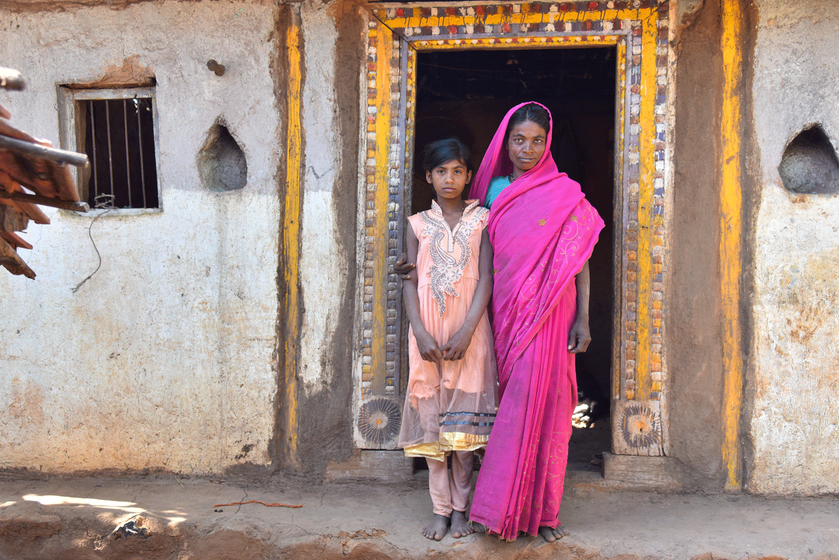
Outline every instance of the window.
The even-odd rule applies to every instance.
[[[106,206],[124,210],[138,209],[143,210],[161,208],[157,171],[155,103],[152,88],[98,89],[76,89],[62,86],[62,144],[73,150],[86,153],[90,161],[90,166],[79,171],[78,180],[80,195],[92,208]]]

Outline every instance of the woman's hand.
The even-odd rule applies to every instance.
[[[568,342],[568,351],[571,353],[581,353],[585,352],[591,340],[591,336],[587,317],[578,317],[573,324],[570,330]]]
[[[407,262],[407,256],[404,252],[394,265],[393,270],[396,275],[402,280],[407,280],[411,279],[410,273],[416,268],[416,263]]]
[[[580,353],[585,352],[591,340],[589,325],[590,274],[588,260],[586,261],[581,270],[575,277],[575,284],[577,292],[576,309],[576,315],[575,320],[569,332],[568,349],[570,353]]]
[[[444,360],[459,360],[463,358],[471,342],[472,337],[472,333],[466,333],[461,327],[441,349]]]
[[[443,354],[440,349],[435,339],[427,331],[423,330],[422,332],[415,332],[414,336],[416,340],[418,349],[423,360],[431,362],[437,362],[443,358]]]

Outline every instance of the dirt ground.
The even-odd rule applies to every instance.
[[[770,558],[839,560],[839,500],[831,498],[809,499],[767,499],[745,495],[664,494],[636,491],[605,481],[596,471],[570,471],[560,517],[571,535],[553,545],[528,536],[509,544],[479,533],[459,540],[448,536],[438,543],[423,538],[419,530],[431,511],[424,473],[419,471],[411,481],[395,484],[361,482],[309,486],[276,478],[258,482],[238,478],[206,479],[153,476],[122,478],[17,478],[8,474],[0,476],[0,558],[17,560],[186,559],[216,560],[227,559],[332,558],[369,559],[398,558],[480,559],[491,558],[534,559],[746,559]],[[250,500],[297,505],[301,508],[267,507],[259,503],[217,507],[213,505]]]

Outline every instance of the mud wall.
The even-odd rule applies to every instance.
[[[0,93],[0,102],[12,111],[14,124],[60,144],[57,86],[121,75],[155,76],[162,211],[133,215],[85,216],[50,210],[51,226],[31,226],[26,236],[37,247],[25,258],[40,275],[34,282],[0,273],[0,447],[0,469],[28,468],[54,472],[158,469],[188,473],[212,473],[234,468],[268,469],[283,464],[310,478],[321,479],[328,462],[341,462],[352,455],[352,362],[355,297],[360,118],[364,20],[359,2],[116,2],[0,3],[2,64],[22,70],[30,85],[25,93]],[[825,55],[839,47],[832,30],[839,22],[828,8],[758,1],[748,4],[746,85],[743,95],[743,324],[746,379],[742,428],[746,489],[760,493],[835,493],[839,461],[835,424],[839,363],[830,348],[837,322],[839,232],[830,222],[839,200],[834,194],[794,194],[784,188],[778,169],[790,141],[804,129],[818,124],[834,147],[839,145],[839,63]],[[685,486],[723,487],[723,337],[720,316],[719,118],[722,98],[721,17],[718,2],[680,2],[676,76],[672,237],[668,242],[669,283],[666,309],[671,455],[685,466]],[[247,159],[247,181],[244,189],[217,193],[201,185],[198,156],[211,128],[222,121]],[[286,102],[283,37],[291,24],[300,26],[302,155],[300,161],[285,161]],[[299,325],[281,325],[285,300],[280,243],[287,220],[299,220]],[[300,215],[283,215],[287,165],[301,166]],[[285,460],[279,411],[294,406],[297,413],[295,462]],[[291,397],[282,392],[283,338],[294,344],[296,391]],[[76,293],[72,290],[98,265],[90,228],[103,265]],[[227,67],[222,77],[206,69],[211,57]]]
[[[103,266],[74,294],[72,289],[97,267],[97,256],[87,232],[94,217],[50,210],[51,226],[30,225],[26,236],[38,248],[25,258],[39,272],[36,281],[0,274],[0,338],[5,342],[0,358],[0,469],[34,469],[49,472],[165,470],[186,473],[215,473],[230,469],[269,469],[285,462],[277,444],[277,411],[290,403],[278,398],[280,363],[278,332],[289,333],[298,349],[298,392],[291,400],[299,410],[299,457],[310,473],[322,472],[329,458],[344,458],[351,452],[349,413],[357,177],[360,23],[352,5],[311,3],[221,2],[3,3],[0,42],[4,65],[21,70],[29,83],[25,93],[0,92],[0,102],[12,111],[15,124],[60,145],[57,85],[96,81],[119,73],[155,77],[161,211],[127,215],[112,212],[93,223],[92,232]],[[301,211],[299,216],[284,216],[286,104],[283,37],[292,23],[300,26],[302,93]],[[214,193],[202,184],[198,156],[214,124],[223,123],[242,151],[247,164],[247,182],[243,189]],[[299,273],[301,324],[280,326],[284,301],[280,244],[284,220],[301,221]],[[206,67],[211,58],[227,67],[220,77]]]
[[[26,92],[2,94],[16,124],[58,144],[57,85],[97,81],[131,57],[155,78],[162,211],[126,216],[114,211],[91,224],[92,216],[50,210],[51,226],[29,226],[28,237],[37,241],[29,259],[39,274],[35,281],[1,274],[0,333],[5,349],[0,355],[0,437],[4,450],[0,467],[50,471],[167,469],[179,472],[216,472],[237,463],[269,464],[268,446],[272,433],[276,376],[271,366],[275,338],[278,201],[276,179],[279,121],[268,66],[273,53],[271,36],[274,19],[270,5],[231,2],[193,3],[137,3],[121,9],[98,7],[4,14],[0,39],[5,64],[20,70],[29,82]],[[213,193],[201,185],[196,160],[210,128],[221,119],[247,158],[247,185],[241,190]],[[75,294],[72,289],[97,267],[96,248],[102,255],[102,267]],[[227,66],[221,78],[206,68],[210,58]]]
[[[673,237],[670,248],[671,289],[668,308],[666,312],[667,326],[666,336],[669,376],[671,380],[670,409],[671,454],[685,465],[686,483],[718,488],[722,475],[722,396],[723,392],[722,335],[720,320],[719,226],[720,220],[718,197],[719,139],[722,77],[720,10],[716,2],[707,2],[701,9],[682,16],[678,31],[675,118]]]
[[[747,480],[749,491],[774,494],[814,494],[839,492],[838,402],[835,396],[839,387],[839,361],[834,346],[839,323],[839,233],[836,226],[839,198],[834,194],[802,194],[786,190],[778,170],[790,142],[803,130],[818,124],[827,136],[834,155],[839,144],[839,59],[831,54],[839,50],[839,17],[833,3],[806,3],[758,1],[759,17],[756,30],[755,77],[753,85],[755,140],[759,153],[759,165],[753,171],[763,193],[754,228],[755,255],[752,312],[754,317],[753,370],[749,385],[749,441],[752,460]],[[816,181],[827,165],[818,163],[806,171],[805,178]]]
[[[302,124],[304,139],[304,201],[303,205],[300,274],[304,310],[300,336],[298,414],[299,419],[297,472],[310,479],[322,480],[329,462],[346,460],[352,452],[352,416],[351,412],[353,329],[356,305],[356,263],[355,252],[359,171],[358,150],[360,134],[360,76],[364,22],[359,11],[359,3],[351,0],[328,3],[306,2],[299,6],[305,69]]]
[[[839,288],[839,234],[831,219],[839,207],[837,174],[836,147],[839,143],[839,96],[832,85],[839,77],[839,64],[826,54],[839,47],[835,32],[839,19],[826,5],[758,1],[740,3],[745,21],[739,43],[744,56],[740,120],[742,209],[740,307],[743,347],[738,349],[745,367],[739,451],[743,460],[738,472],[747,491],[762,494],[820,494],[837,492],[839,461],[835,421],[839,413],[833,394],[839,386],[839,364],[831,345],[839,322],[835,302]],[[723,459],[724,381],[731,374],[724,367],[720,269],[720,120],[722,100],[721,13],[717,2],[680,2],[680,26],[677,38],[677,84],[674,165],[675,214],[671,252],[671,296],[669,300],[667,341],[671,379],[671,454],[685,466],[686,484],[717,490],[727,486]],[[792,163],[796,192],[787,189],[779,169],[799,133],[817,126],[826,136],[824,151],[807,162],[796,158]],[[810,182],[819,193],[802,192]]]

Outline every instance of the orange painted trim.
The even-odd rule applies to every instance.
[[[519,37],[515,38],[495,37],[486,37],[470,39],[446,39],[432,40],[424,39],[411,42],[411,47],[419,51],[473,48],[514,49],[519,49],[580,46],[580,47],[611,46],[617,45],[621,39],[620,35],[565,35],[561,36],[541,37]]]
[[[374,274],[373,279],[373,290],[374,298],[373,309],[371,358],[372,356],[371,379],[373,395],[385,395],[387,368],[387,291],[388,221],[389,185],[391,172],[390,149],[393,142],[391,131],[393,124],[391,97],[394,45],[392,32],[380,23],[377,30],[375,93],[376,118],[375,123],[375,200],[374,232],[371,242]]]
[[[650,18],[642,22],[642,50],[641,67],[639,132],[639,165],[637,279],[637,318],[636,371],[635,400],[648,400],[652,389],[651,370],[651,325],[653,263],[652,252],[654,225],[655,142],[656,138],[655,121],[656,75],[656,50],[657,18]]]
[[[741,132],[741,88],[743,84],[743,54],[740,42],[744,21],[744,17],[738,0],[724,0],[722,4],[722,30],[723,92],[721,118],[721,130],[720,241],[721,303],[723,346],[724,391],[723,396],[723,435],[722,456],[726,475],[726,489],[736,490],[742,488],[741,457],[739,442],[744,373],[741,351],[742,339],[740,305],[742,211],[741,158],[742,141]]]
[[[287,30],[287,61],[288,75],[286,173],[283,218],[283,233],[281,244],[285,260],[284,276],[287,293],[279,295],[285,299],[286,325],[284,348],[284,398],[281,406],[285,406],[285,460],[287,464],[299,467],[298,446],[298,384],[297,379],[298,345],[300,330],[299,295],[300,225],[301,201],[302,131],[301,119],[302,107],[302,54],[300,48],[300,29],[295,24]]]

